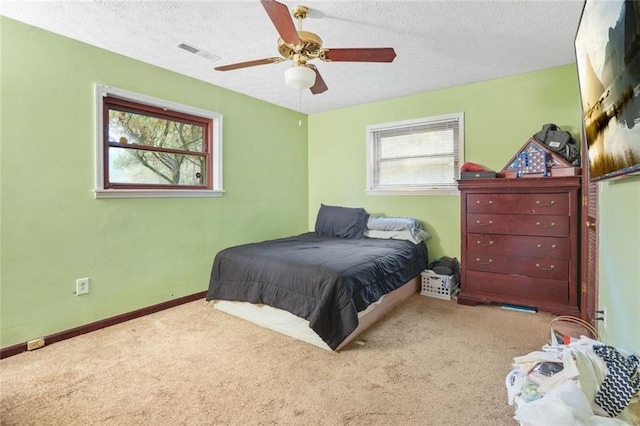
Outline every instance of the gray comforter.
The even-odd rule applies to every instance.
[[[428,264],[427,248],[423,243],[415,244],[409,241],[376,239],[348,239],[307,233],[297,236],[232,247],[219,252],[214,259],[206,300],[230,300],[264,304],[286,310],[309,321],[311,327],[333,350],[358,326],[357,313],[376,301],[383,295],[397,288],[419,274]]]

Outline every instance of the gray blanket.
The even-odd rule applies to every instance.
[[[377,239],[348,239],[307,233],[297,236],[232,247],[219,252],[214,259],[206,300],[230,300],[264,304],[286,310],[309,321],[311,327],[333,350],[358,326],[357,312],[361,311],[387,293],[397,288],[419,274],[428,264],[427,248],[423,243],[415,244],[409,241]]]

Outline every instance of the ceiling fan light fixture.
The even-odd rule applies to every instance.
[[[287,69],[284,74],[285,83],[289,86],[296,89],[300,90],[307,89],[314,85],[316,77],[315,72],[311,69],[303,65],[299,65]]]

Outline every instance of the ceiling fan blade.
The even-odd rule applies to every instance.
[[[260,0],[263,6],[277,30],[280,36],[287,44],[298,45],[302,44],[287,6],[274,0]]]
[[[320,56],[320,60],[331,61],[367,62],[392,62],[396,56],[396,54],[393,48],[334,48],[332,49],[325,49],[324,53]]]
[[[316,76],[315,82],[314,84],[310,89],[311,92],[315,95],[315,94],[319,94],[324,92],[329,89],[328,88],[325,83],[319,72],[315,66],[311,67],[310,68],[315,72]]]
[[[270,57],[272,58],[267,58],[237,63],[221,66],[214,68],[215,70],[220,71],[228,71],[243,68],[256,66],[274,63],[282,62],[284,59],[280,57]]]

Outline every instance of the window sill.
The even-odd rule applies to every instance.
[[[97,189],[95,192],[95,198],[98,199],[134,198],[191,198],[214,197],[222,197],[225,192],[221,190],[144,190],[146,189],[136,190],[133,189],[129,190],[113,190]]]
[[[418,189],[393,189],[395,190],[388,189],[384,190],[378,189],[365,191],[367,195],[378,196],[388,196],[425,195],[459,195],[459,191],[457,188],[445,189],[431,189],[422,188]]]

